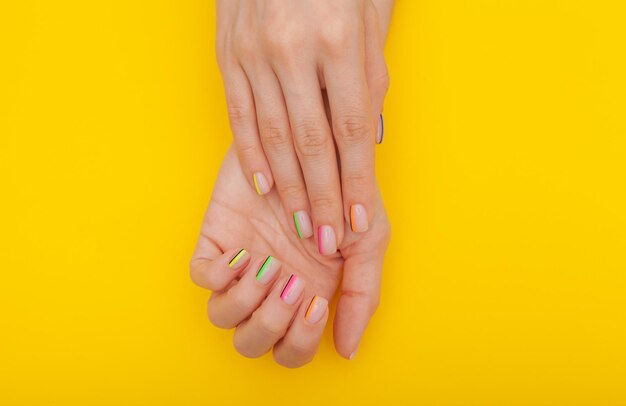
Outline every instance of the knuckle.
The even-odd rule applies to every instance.
[[[374,315],[378,308],[380,304],[380,299],[378,295],[374,296],[376,297],[371,297],[367,302],[367,309],[370,316],[370,317]]]
[[[200,285],[198,277],[198,271],[197,260],[195,257],[190,260],[189,265],[189,274],[191,281],[197,285]]]
[[[337,200],[333,197],[329,195],[322,194],[322,195],[313,196],[311,199],[311,203],[314,208],[318,211],[328,212],[332,212],[336,208],[338,204]]]
[[[374,86],[378,88],[381,93],[387,93],[388,90],[390,86],[390,77],[387,69],[385,67],[385,69],[384,73],[376,77],[374,81]]]
[[[295,129],[297,136],[297,140],[296,145],[300,154],[305,157],[316,157],[328,152],[330,145],[330,136],[319,125],[310,123],[298,124]]]
[[[222,329],[229,329],[234,327],[234,325],[224,318],[223,315],[215,310],[214,306],[211,305],[211,301],[209,301],[207,309],[207,313],[209,321],[215,326]]]
[[[257,49],[256,42],[254,36],[247,33],[238,33],[234,39],[233,49],[238,57],[248,60],[254,58],[257,53]]]
[[[362,144],[370,139],[373,133],[370,127],[369,120],[362,116],[355,116],[353,115],[344,117],[339,120],[337,128],[338,136],[342,141],[345,144],[350,146]]]
[[[290,139],[286,128],[269,123],[269,124],[265,126],[261,132],[263,142],[266,147],[275,151],[282,151],[286,149],[290,146]]]
[[[247,108],[235,103],[228,103],[228,116],[232,127],[239,127],[246,123],[252,119],[252,113],[249,108]]]
[[[382,72],[377,73],[371,80],[370,86],[375,89],[377,93],[385,94],[389,88],[390,83],[389,72],[385,64]],[[370,80],[367,81],[370,82]]]
[[[365,171],[352,171],[348,172],[346,171],[344,180],[344,184],[349,186],[353,190],[362,191],[366,190],[369,186],[372,179],[368,175]]]
[[[257,324],[258,328],[265,334],[271,337],[282,337],[284,334],[284,327],[280,326],[274,318],[269,313],[265,312],[260,312],[257,317],[258,317]]]
[[[257,149],[253,143],[239,141],[237,144],[237,150],[239,157],[245,162],[246,161],[253,160],[258,154]]]
[[[281,196],[283,200],[292,201],[298,201],[303,200],[306,196],[306,192],[303,184],[299,183],[286,183],[278,187]]]
[[[217,276],[215,272],[204,272],[197,277],[201,278],[205,286],[212,291],[218,291],[224,288],[224,282]]]
[[[263,41],[267,49],[272,56],[279,58],[291,58],[296,51],[302,48],[304,41],[304,36],[301,28],[294,25],[289,24],[278,30],[267,30],[263,35]]]
[[[386,217],[382,223],[382,233],[385,238],[385,241],[388,242],[391,236],[392,230],[391,225],[388,219]]]
[[[246,313],[253,308],[254,304],[251,296],[243,294],[240,290],[236,289],[231,289],[226,293],[227,297],[227,300],[232,304],[232,308],[236,309],[240,313]]]
[[[345,52],[345,49],[350,46],[355,34],[355,24],[350,20],[346,18],[340,19],[333,19],[327,22],[323,28],[319,30],[319,41],[324,49],[334,54],[341,52]]]

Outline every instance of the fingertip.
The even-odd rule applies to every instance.
[[[368,306],[363,306],[359,299],[347,296],[344,296],[340,298],[335,315],[334,326],[334,344],[337,351],[341,356],[349,360],[355,357],[361,343],[362,337],[373,313]]]

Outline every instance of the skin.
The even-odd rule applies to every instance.
[[[312,239],[301,239],[291,231],[289,221],[285,218],[279,195],[275,190],[261,197],[246,185],[246,176],[232,146],[223,161],[203,223],[199,239],[190,264],[191,279],[199,286],[213,291],[208,306],[208,315],[212,323],[221,328],[235,328],[234,345],[238,352],[247,357],[258,357],[273,349],[275,361],[286,367],[298,367],[307,363],[314,357],[328,317],[328,310],[319,322],[311,324],[303,317],[314,294],[330,300],[338,293],[339,299],[334,322],[334,342],[339,355],[351,359],[356,352],[363,333],[378,305],[383,258],[390,238],[390,227],[380,195],[377,190],[374,204],[376,209],[370,225],[370,232],[363,234],[352,233],[349,228],[337,253],[330,256],[320,255]],[[305,290],[294,305],[287,305],[278,296],[291,273],[297,274],[305,283]],[[269,285],[259,285],[254,276],[267,255],[272,255],[281,262],[280,270]],[[228,267],[228,263],[242,247],[251,253],[245,257],[237,270]]]
[[[376,134],[389,80],[383,49],[393,4],[391,0],[299,0],[289,1],[267,0],[217,0],[217,58],[224,84],[232,132],[245,177],[244,181],[255,189],[254,175],[261,174],[265,180],[262,194],[276,186],[291,232],[297,233],[292,220],[293,212],[302,211],[309,212],[312,222],[313,240],[317,239],[318,227],[331,226],[340,246],[348,229],[352,205],[363,205],[369,225],[374,219],[377,202],[377,189],[374,170],[374,151]],[[337,163],[337,154],[342,162],[341,172]],[[326,97],[328,108],[323,105]]]

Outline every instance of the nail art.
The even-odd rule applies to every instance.
[[[336,236],[333,228],[327,225],[323,225],[318,227],[318,249],[321,255],[329,255],[334,254],[337,250]]]
[[[305,287],[305,283],[299,277],[294,274],[292,274],[289,278],[282,291],[281,290],[280,298],[287,304],[291,305],[296,303],[299,299],[303,292]]]
[[[259,269],[259,270],[256,275],[256,279],[259,281],[269,268],[270,265],[273,259],[273,257],[272,256],[268,256]]]
[[[376,137],[376,142],[377,144],[381,144],[383,142],[384,134],[384,121],[382,113],[381,112],[379,119],[379,124]]]
[[[295,282],[297,278],[296,274],[292,274],[289,278],[282,291],[280,295],[281,299],[285,299],[286,296],[289,292]]]
[[[296,228],[298,234],[301,239],[303,238],[301,229],[300,224],[298,218],[297,212],[293,212],[293,217]]]
[[[257,194],[261,195],[261,192],[259,188],[257,177],[257,173],[255,173],[254,175],[253,173],[253,178],[254,184]]]
[[[311,323],[316,323],[321,320],[325,313],[327,308],[328,304],[327,300],[316,295],[312,299],[309,305],[305,314],[305,319]]]
[[[248,252],[244,249],[242,249],[229,261],[228,266],[231,268]]]
[[[261,172],[257,172],[253,174],[253,180],[255,188],[256,191],[258,195],[264,195],[264,194],[268,193],[270,188],[267,180],[264,175]]]
[[[367,231],[368,227],[368,223],[367,214],[366,210],[364,206],[360,204],[355,204],[350,207],[350,220],[351,228],[353,232],[363,232]]]
[[[312,225],[311,220],[307,212],[303,210],[301,210],[293,213],[293,218],[296,229],[300,239],[309,238],[313,233]]]

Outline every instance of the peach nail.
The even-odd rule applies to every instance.
[[[360,204],[356,204],[351,206],[350,211],[350,218],[351,228],[353,232],[364,232],[368,230],[368,219],[367,212],[364,206]]]
[[[326,312],[328,305],[328,301],[324,298],[315,295],[311,301],[305,314],[305,319],[310,323],[314,324],[320,321]]]

